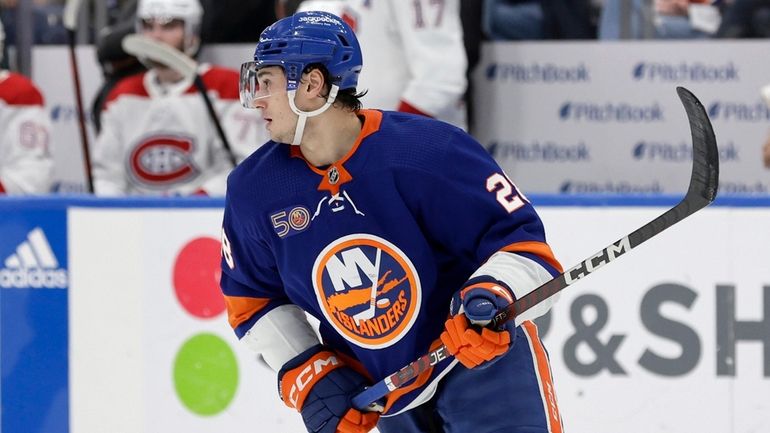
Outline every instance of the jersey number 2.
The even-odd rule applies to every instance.
[[[496,199],[508,213],[512,213],[520,208],[524,206],[526,198],[521,194],[517,193],[515,186],[512,181],[502,174],[496,173],[487,178],[486,187],[489,192],[496,192]]]

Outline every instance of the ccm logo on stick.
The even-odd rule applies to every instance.
[[[631,250],[629,238],[626,236],[614,244],[612,244],[599,252],[591,256],[568,271],[564,275],[566,283],[569,285],[582,278],[604,265],[614,260],[621,255]]]

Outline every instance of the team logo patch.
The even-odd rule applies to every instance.
[[[335,185],[339,181],[340,175],[338,170],[336,166],[332,166],[327,173],[330,185]]]
[[[281,238],[288,237],[305,231],[310,225],[311,219],[309,209],[303,206],[292,206],[273,213],[270,217],[274,229],[277,235]]]
[[[193,143],[190,138],[169,135],[159,136],[155,135],[142,140],[135,145],[129,159],[130,172],[142,183],[153,185],[164,185],[178,183],[197,175],[199,171],[194,164],[192,156]]]
[[[421,287],[419,277],[410,259],[396,246],[382,238],[367,234],[354,234],[337,239],[326,247],[317,257],[313,269],[313,285],[322,312],[337,332],[349,341],[361,347],[374,349],[391,346],[404,337],[414,324],[421,302]]]

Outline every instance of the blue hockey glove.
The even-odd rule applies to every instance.
[[[367,379],[346,364],[340,356],[330,349],[321,345],[316,345],[287,362],[278,373],[279,394],[286,405],[300,412],[308,432],[313,433],[367,433],[376,426],[380,415],[376,412],[361,412],[352,407],[351,398],[367,386]]]
[[[500,281],[488,279],[475,279],[470,281],[454,295],[450,307],[451,317],[445,322],[445,329],[440,338],[449,351],[453,355],[467,368],[487,368],[507,353],[513,346],[516,334],[514,320],[502,324],[496,329],[489,328],[489,323],[499,310],[516,300],[511,289]]]

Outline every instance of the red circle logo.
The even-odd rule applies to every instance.
[[[220,257],[221,246],[218,240],[208,237],[199,237],[189,242],[181,249],[176,258],[173,271],[173,284],[178,301],[189,314],[199,318],[210,318],[220,315],[225,309],[224,298],[219,287],[219,283],[221,278]]]

